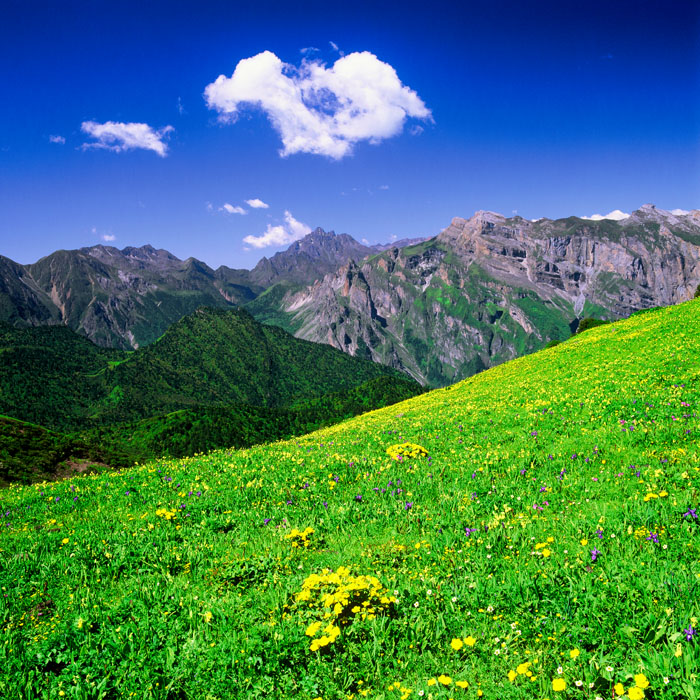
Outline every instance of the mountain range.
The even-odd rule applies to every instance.
[[[376,246],[363,245],[350,236],[318,229],[271,258],[264,258],[251,270],[212,268],[192,257],[183,261],[164,250],[98,246],[54,253],[28,266],[0,257],[0,319],[15,325],[65,324],[104,347],[134,349],[153,343],[173,323],[201,306],[228,308],[243,306],[259,321],[284,328],[299,337],[333,346],[347,353],[402,370],[423,384],[440,387],[568,336],[583,317],[619,319],[641,309],[677,303],[692,297],[700,281],[700,211],[676,214],[646,204],[626,218],[593,220],[577,218],[527,220],[481,211],[469,219],[455,218],[437,237]]]

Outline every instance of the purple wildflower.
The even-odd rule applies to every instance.
[[[406,502],[404,507],[406,511],[407,510],[410,510],[413,506],[413,502]]]
[[[684,517],[690,518],[697,519],[698,517],[696,510],[697,509],[689,508],[688,509],[686,513],[684,513]]]
[[[594,547],[594,548],[591,552],[591,559],[594,563],[597,559],[597,558],[601,553],[598,549]]]
[[[698,630],[694,629],[691,624],[688,628],[683,630],[686,636],[686,641],[692,641],[694,636],[697,632]]]

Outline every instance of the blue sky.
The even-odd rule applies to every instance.
[[[107,243],[120,247],[150,243],[182,257],[194,256],[215,266],[250,267],[316,225],[375,243],[406,237],[436,235],[453,218],[485,209],[532,218],[630,211],[649,201],[663,208],[700,209],[700,5],[695,2],[373,2],[138,2],[41,2],[5,0],[0,31],[3,97],[0,113],[0,254],[27,264],[57,249]],[[246,204],[257,199],[268,207]]]

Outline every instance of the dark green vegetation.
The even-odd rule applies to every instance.
[[[700,353],[700,300],[592,328],[552,348],[492,368],[463,382],[289,441],[183,459],[158,460],[128,470],[31,486],[13,486],[0,492],[0,696],[16,699],[138,700],[361,700],[598,700],[698,700],[700,669]]]
[[[602,319],[591,317],[587,317],[582,319],[577,328],[577,334],[585,331],[591,328],[593,328],[610,323],[610,321]]]
[[[125,451],[89,440],[66,436],[30,423],[20,421],[4,416],[0,416],[0,487],[13,482],[30,483],[56,478],[66,478],[88,471],[92,472],[99,471],[103,468],[128,467],[133,463],[133,457]]]
[[[103,349],[65,327],[16,328],[0,323],[0,413],[73,436],[47,436],[60,442],[63,451],[47,453],[47,464],[73,444],[76,451],[92,449],[120,456],[110,463],[121,465],[124,450],[136,460],[167,454],[180,456],[219,447],[244,446],[298,434],[419,393],[419,386],[395,370],[348,356],[328,346],[298,340],[281,329],[259,324],[244,310],[201,309],[177,322],[155,343],[134,352]],[[22,478],[46,472],[27,467]]]
[[[270,408],[245,404],[221,407],[203,407],[181,410],[131,423],[119,423],[85,431],[82,436],[90,443],[98,445],[105,444],[118,446],[140,460],[155,456],[181,457],[209,451],[216,448],[245,447],[305,434],[368,411],[387,406],[414,396],[420,391],[414,381],[406,378],[384,376],[371,380],[351,389],[326,395],[288,407]]]

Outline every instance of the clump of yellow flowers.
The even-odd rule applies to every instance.
[[[291,540],[291,547],[296,548],[302,547],[307,549],[310,545],[310,538],[314,532],[314,528],[308,527],[301,531],[295,528],[291,530],[290,534],[285,535],[285,539]]]
[[[159,508],[155,511],[157,516],[165,518],[166,520],[170,520],[174,518],[176,514],[176,510],[169,510],[165,508]]]
[[[426,449],[420,445],[408,442],[396,444],[387,448],[386,453],[393,459],[399,460],[412,459],[420,457],[428,457],[428,453]]]
[[[302,590],[295,595],[295,604],[297,608],[311,613],[311,617],[316,618],[306,629],[306,635],[312,638],[309,650],[316,651],[334,643],[338,638],[342,627],[348,625],[355,619],[373,619],[379,614],[386,612],[396,601],[395,597],[390,595],[375,576],[353,575],[348,567],[341,566],[335,571],[326,568],[319,574],[314,573],[307,577],[302,586]]]

